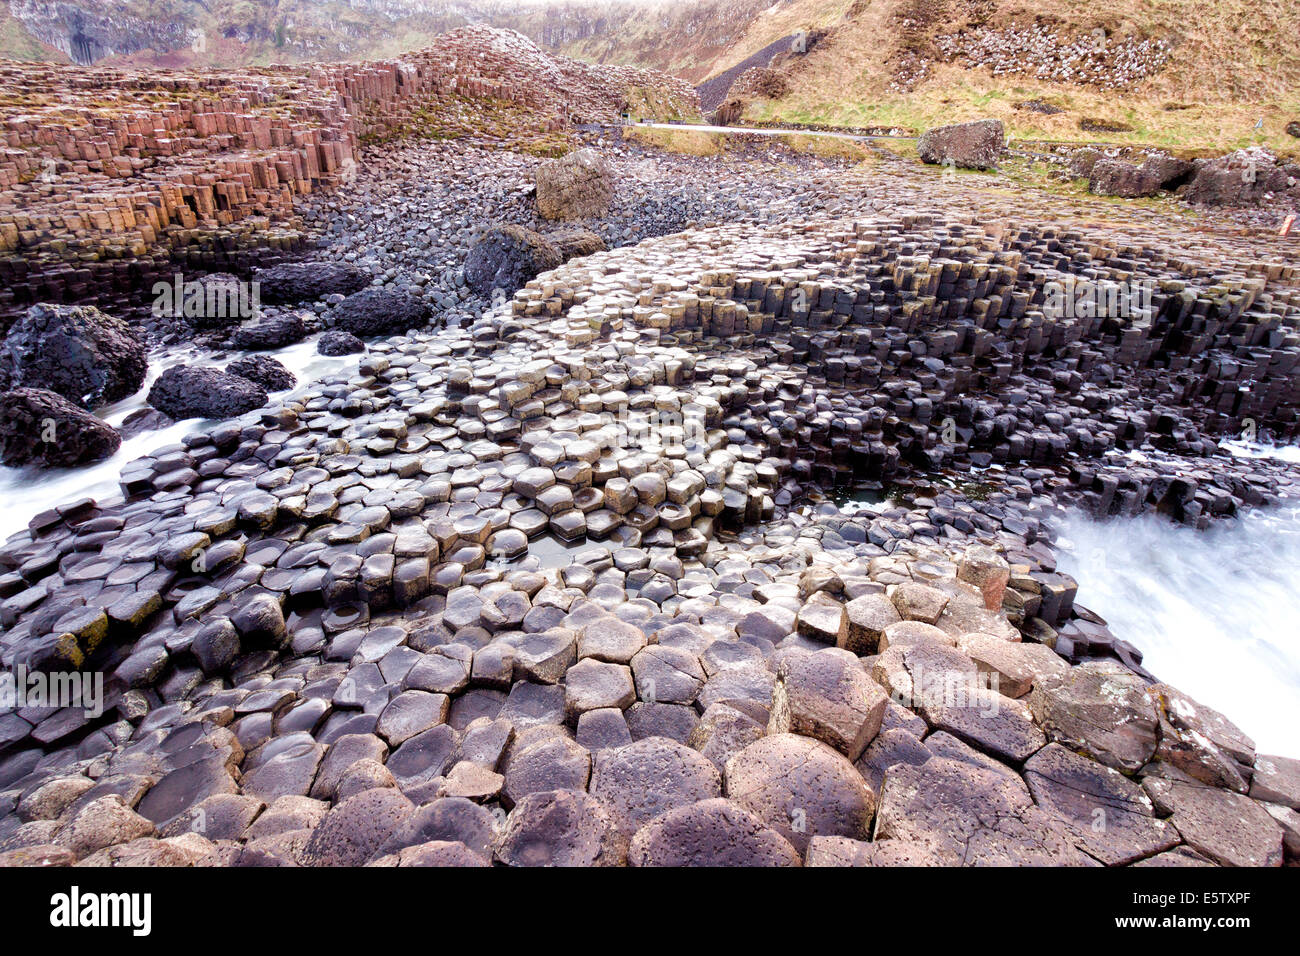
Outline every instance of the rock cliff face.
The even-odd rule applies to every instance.
[[[75,63],[86,65],[114,56],[134,54],[144,50],[166,51],[190,47],[198,41],[200,25],[196,14],[203,15],[202,7],[191,0],[163,5],[134,2],[91,3],[84,0],[45,2],[38,0],[9,0],[10,15],[21,23],[32,37],[60,51]],[[154,19],[143,15],[150,6],[165,6],[164,16]]]
[[[436,35],[461,26],[479,24],[516,29],[546,49],[600,62],[625,63],[673,69],[692,79],[703,79],[709,63],[739,38],[759,12],[773,5],[765,0],[633,0],[521,5],[507,0],[233,0],[0,0],[33,43],[0,42],[0,58],[42,59],[37,40],[83,66],[106,61],[179,66],[197,64],[230,66],[285,61],[357,59],[423,47]]]

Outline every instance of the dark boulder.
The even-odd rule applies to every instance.
[[[492,295],[498,289],[508,296],[542,272],[555,268],[563,262],[562,254],[556,245],[538,233],[515,225],[505,224],[491,227],[477,239],[466,257],[465,270],[466,281],[473,290],[483,295]]]
[[[1300,120],[1293,120],[1285,125],[1285,132],[1289,135],[1295,137],[1300,138]]]
[[[1089,172],[1089,190],[1094,194],[1131,198],[1151,196],[1163,189],[1172,190],[1186,182],[1194,168],[1192,163],[1165,155],[1149,156],[1141,165],[1102,157],[1093,163]]]
[[[227,374],[241,377],[260,385],[268,391],[280,391],[293,388],[296,383],[296,378],[281,362],[269,356],[257,355],[243,357],[232,362],[226,368]]]
[[[194,330],[206,330],[226,328],[235,325],[256,313],[257,303],[251,284],[230,273],[212,273],[196,281],[180,283],[161,283],[155,286],[155,313],[184,319]]]
[[[127,416],[123,421],[118,430],[124,440],[149,432],[160,430],[175,423],[170,417],[155,409],[146,407],[138,409]]]
[[[196,417],[211,418],[225,418],[237,416],[267,404],[267,393],[263,387],[247,379],[211,368],[192,366],[174,366],[164,371],[154,383],[148,394],[148,403],[176,420]]]
[[[317,342],[317,350],[319,354],[327,356],[339,356],[364,352],[366,347],[361,339],[349,332],[339,329],[331,329],[322,333]]]
[[[593,232],[585,230],[574,231],[554,234],[545,237],[555,245],[564,261],[577,257],[590,255],[607,249],[607,245],[601,237]]]
[[[403,334],[409,330],[421,328],[428,324],[431,310],[424,301],[404,292],[376,288],[366,289],[349,296],[336,306],[334,314],[336,326],[356,336],[389,335]]]
[[[1261,148],[1250,148],[1212,159],[1196,161],[1195,171],[1182,196],[1189,202],[1213,206],[1252,207],[1289,192],[1300,200],[1300,188],[1286,168],[1279,166],[1273,154]]]
[[[957,167],[983,170],[995,167],[1005,148],[1005,131],[1001,121],[989,119],[932,128],[922,135],[917,145],[918,155],[927,164],[951,165]]]
[[[291,311],[267,310],[254,320],[233,330],[228,339],[228,347],[247,351],[270,350],[282,348],[302,340],[308,333],[307,317],[301,312]]]
[[[54,392],[42,389],[20,388],[0,394],[0,457],[5,465],[16,466],[35,464],[47,467],[70,467],[104,459],[115,453],[121,445],[121,437],[114,428]]]
[[[1161,188],[1157,176],[1145,167],[1114,159],[1101,159],[1093,164],[1089,177],[1089,191],[1094,194],[1127,198],[1145,197],[1153,195]]]
[[[1084,147],[1072,153],[1069,159],[1068,166],[1071,175],[1081,178],[1090,178],[1094,165],[1099,161],[1106,158],[1102,152],[1092,147]]]
[[[147,369],[147,350],[128,324],[91,306],[67,306],[39,304],[32,307],[11,327],[0,351],[0,360],[8,369],[10,386],[52,390],[84,408],[115,402],[136,392],[143,383]]]
[[[352,264],[337,262],[300,262],[282,264],[254,271],[253,280],[259,283],[258,290],[261,301],[270,304],[290,304],[320,299],[333,294],[349,295],[370,285],[371,277],[367,271]]]
[[[1166,155],[1154,155],[1147,158],[1143,165],[1143,169],[1159,182],[1159,188],[1166,190],[1174,190],[1189,181],[1195,169],[1195,165],[1189,161]]]

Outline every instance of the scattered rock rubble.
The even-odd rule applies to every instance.
[[[1071,36],[1048,24],[1037,23],[1032,25],[999,29],[984,27],[934,38],[942,61],[959,63],[966,68],[987,67],[994,75],[1027,74],[1041,80],[1093,86],[1105,90],[1127,90],[1163,70],[1174,48],[1169,39],[1109,35],[1102,27],[1090,34]]]

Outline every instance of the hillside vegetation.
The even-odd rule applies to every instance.
[[[827,27],[828,35],[806,54],[784,65],[790,90],[778,100],[754,99],[746,104],[744,119],[846,125],[899,125],[915,128],[979,117],[1001,118],[1013,136],[1035,139],[1133,141],[1186,149],[1219,149],[1259,143],[1293,153],[1300,143],[1283,130],[1300,115],[1300,58],[1293,47],[1300,32],[1300,6],[1286,0],[1200,2],[1196,0],[1117,0],[1104,11],[1058,0],[857,0],[846,8],[837,0],[799,0],[776,13],[756,19],[740,42],[712,69],[714,74],[797,28]]]
[[[1118,0],[1103,7],[1066,0],[579,0],[557,3],[504,0],[16,0],[0,0],[0,56],[137,66],[222,67],[387,57],[436,43],[438,34],[474,22],[518,30],[549,51],[593,62],[658,68],[707,87],[709,108],[732,96],[727,116],[734,121],[922,128],[974,117],[998,117],[1017,138],[1154,144],[1190,152],[1260,144],[1293,154],[1300,145],[1284,128],[1300,118],[1300,5],[1291,0]],[[779,75],[758,83],[738,82],[751,67],[771,65]]]

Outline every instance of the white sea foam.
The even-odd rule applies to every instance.
[[[1078,602],[1104,617],[1115,634],[1142,650],[1146,669],[1206,705],[1221,712],[1255,740],[1260,752],[1300,758],[1300,593],[1295,584],[1300,565],[1300,508],[1250,512],[1246,517],[1199,532],[1154,516],[1098,522],[1075,512],[1061,525],[1060,567],[1079,581]]]
[[[161,430],[150,431],[127,438],[112,458],[85,467],[65,469],[18,468],[0,467],[0,542],[26,527],[32,517],[48,508],[87,497],[106,502],[119,494],[118,479],[124,465],[158,448],[174,443],[204,425],[203,420],[195,418],[178,422]],[[146,397],[153,382],[166,368],[178,364],[202,364],[222,367],[239,355],[235,352],[215,361],[210,354],[188,346],[160,350],[151,354],[148,375],[142,388],[135,394],[114,404],[95,410],[98,416],[117,428],[134,412],[147,407]],[[296,376],[299,388],[356,362],[358,355],[333,357],[320,355],[316,350],[316,341],[313,337],[283,349],[262,353],[276,358]],[[274,393],[273,398],[279,398],[292,393]]]

